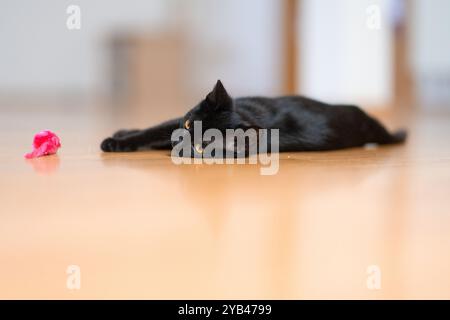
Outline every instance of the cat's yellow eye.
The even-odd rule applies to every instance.
[[[189,120],[186,120],[184,124],[184,126],[186,129],[190,129],[191,124]]]
[[[197,153],[201,154],[203,153],[203,149],[201,145],[199,144],[195,144],[194,148]]]

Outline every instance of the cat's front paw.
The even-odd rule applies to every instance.
[[[114,138],[106,138],[101,144],[101,150],[105,152],[127,152],[136,151],[137,149],[135,146],[125,141],[122,141],[118,139]]]
[[[115,152],[119,151],[118,145],[119,145],[116,139],[112,138],[106,138],[101,144],[101,150],[105,152]]]

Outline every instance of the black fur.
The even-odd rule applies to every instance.
[[[212,91],[195,107],[183,117],[165,122],[157,126],[142,130],[120,130],[111,137],[104,140],[101,145],[101,149],[106,152],[120,152],[135,151],[139,149],[172,149],[171,134],[176,128],[183,128],[186,120],[192,122],[201,120],[203,131],[214,127],[225,133],[225,129],[279,129],[279,151],[315,151],[334,150],[353,147],[359,147],[369,143],[386,144],[403,143],[406,139],[406,131],[401,130],[392,134],[385,129],[383,125],[356,106],[344,105],[332,105],[299,96],[287,96],[274,98],[260,97],[248,97],[233,99],[229,96],[219,79]]]

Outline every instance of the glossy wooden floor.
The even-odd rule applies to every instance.
[[[278,175],[261,177],[258,165],[174,165],[166,152],[149,152],[128,154],[102,154],[97,147],[101,138],[122,126],[120,119],[105,118],[102,113],[66,111],[57,112],[4,110],[0,118],[0,298],[57,298],[68,299],[91,298],[263,298],[287,299],[320,298],[450,298],[450,115],[415,115],[406,119],[385,117],[388,126],[406,125],[411,133],[407,145],[320,153],[294,153],[282,155]],[[60,134],[63,145],[58,155],[30,161],[23,160],[23,154],[29,150],[33,134],[46,127]],[[81,289],[68,290],[66,268],[75,264],[81,269]],[[381,270],[381,288],[373,291],[367,287],[368,269],[373,264]]]

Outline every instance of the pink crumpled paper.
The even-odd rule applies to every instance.
[[[58,136],[54,133],[48,130],[44,130],[36,134],[34,138],[33,145],[33,151],[29,153],[25,154],[25,158],[29,159],[48,155],[55,154],[61,146],[60,140]]]

